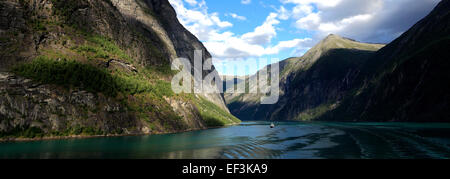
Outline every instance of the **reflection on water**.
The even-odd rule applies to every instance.
[[[223,128],[168,135],[140,136],[105,138],[81,139],[26,142],[0,143],[0,158],[145,158],[180,159],[185,158],[192,159],[239,158],[262,159],[270,158],[291,159],[332,158],[330,159],[367,158],[450,158],[450,124],[383,123],[312,123],[290,122],[278,122],[276,128],[271,129],[268,122],[245,122],[240,125]]]

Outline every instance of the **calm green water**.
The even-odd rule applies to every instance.
[[[0,158],[109,158],[168,159],[195,159],[238,158],[263,159],[267,158],[284,159],[297,159],[326,158],[337,159],[368,158],[380,158],[384,159],[395,158],[450,158],[450,124],[425,124],[403,123],[314,123],[282,122],[278,123],[276,128],[270,130],[268,122],[245,122],[240,125],[224,128],[168,135],[121,137],[27,142],[0,143]]]

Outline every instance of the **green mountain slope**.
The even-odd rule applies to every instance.
[[[212,126],[233,124],[240,122],[234,116],[230,115],[221,94],[173,94],[169,83],[176,72],[169,69],[171,60],[180,56],[193,61],[195,49],[203,50],[205,59],[211,57],[209,53],[199,41],[178,22],[175,12],[167,0],[82,0],[78,1],[64,0],[0,0],[0,138],[38,137],[52,137],[82,135],[151,134],[186,131],[205,128]],[[209,69],[204,75],[213,71]]]

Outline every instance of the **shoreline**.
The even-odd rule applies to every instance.
[[[235,123],[217,127],[211,127],[195,129],[190,129],[182,131],[170,132],[147,133],[131,134],[117,134],[95,135],[82,135],[60,136],[50,136],[38,138],[0,138],[0,145],[1,143],[14,142],[24,142],[43,141],[58,140],[79,139],[101,138],[126,137],[129,136],[146,136],[159,135],[176,134],[189,132],[205,130],[222,128],[232,126],[238,125],[241,123]]]

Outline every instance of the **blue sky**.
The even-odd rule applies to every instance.
[[[291,57],[298,57],[302,55],[316,43],[329,34],[336,34],[363,42],[388,43],[397,37],[430,12],[440,0],[297,0],[169,0],[176,11],[179,21],[201,41],[212,55],[214,64],[220,74],[229,75],[244,75],[253,74],[268,64]],[[272,59],[270,62],[260,59]],[[240,68],[247,64],[248,68]],[[237,72],[231,69],[239,69]]]

